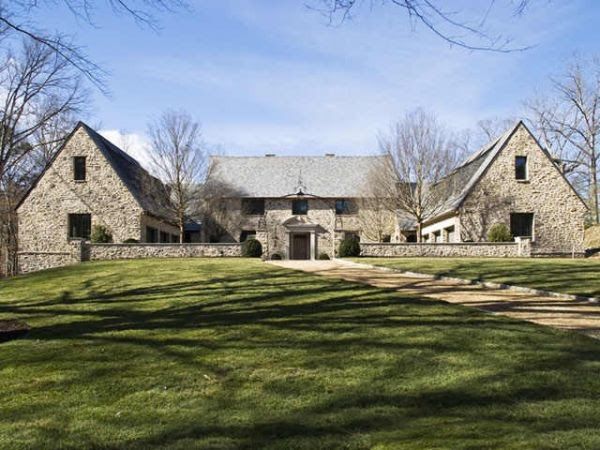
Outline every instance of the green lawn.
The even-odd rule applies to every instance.
[[[355,258],[354,261],[369,264],[409,271],[474,280],[496,282],[557,292],[590,296],[600,296],[600,259],[581,259],[537,258],[529,259],[517,258],[513,259],[509,258]]]
[[[485,314],[478,311],[431,300],[403,297],[396,292],[278,269],[254,260],[183,259],[91,263],[0,281],[0,319],[21,318],[34,327],[28,338],[0,343],[0,447],[12,450],[23,448],[211,448],[343,448],[355,449],[380,448],[600,448],[600,343],[587,337]]]

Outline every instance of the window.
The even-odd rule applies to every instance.
[[[170,239],[169,233],[162,231],[160,233],[160,242],[163,243],[169,243]]]
[[[527,157],[525,156],[516,156],[515,159],[515,178],[518,180],[526,180],[528,179],[527,162]]]
[[[350,201],[346,199],[337,199],[335,203],[335,207],[336,215],[340,215],[351,214]]]
[[[295,199],[292,203],[292,214],[297,215],[306,215],[308,212],[308,200],[304,199]]]
[[[515,237],[533,237],[533,213],[512,213],[510,216],[510,224],[511,234]]]
[[[390,243],[391,241],[391,235],[387,234],[382,236],[382,242],[385,243]]]
[[[240,234],[240,242],[243,242],[250,239],[256,239],[256,231],[254,230],[242,230]]]
[[[242,199],[242,210],[243,214],[248,215],[264,215],[265,207],[265,203],[264,199],[260,198],[251,198],[247,199]]]
[[[175,234],[172,234],[171,237],[171,243],[179,243],[179,236]]]
[[[441,242],[441,230],[440,232],[439,230],[432,233],[432,241],[433,243],[437,243]]]
[[[69,238],[80,239],[89,239],[91,232],[91,214],[69,214],[68,218],[69,224]]]
[[[148,226],[146,228],[146,242],[151,243],[157,243],[158,241],[158,230],[155,228]]]
[[[73,161],[74,181],[86,181],[86,157],[78,156],[73,157]]]
[[[446,242],[451,242],[449,243],[455,242],[455,228],[456,227],[452,226],[445,229],[446,238]]]

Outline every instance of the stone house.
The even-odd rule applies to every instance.
[[[134,159],[85,124],[79,122],[44,172],[39,177],[18,204],[18,244],[20,252],[61,252],[69,249],[70,242],[77,239],[89,240],[92,227],[97,224],[105,226],[112,234],[114,242],[120,243],[128,239],[134,239],[143,242],[179,242],[179,231],[170,212],[165,188],[161,181],[151,175]]]
[[[320,157],[281,157],[269,154],[263,157],[214,157],[208,183],[219,186],[225,194],[221,195],[224,214],[219,214],[218,227],[215,231],[206,223],[204,240],[227,242],[243,241],[249,238],[255,238],[260,241],[266,258],[314,259],[322,254],[334,257],[340,240],[351,235],[358,235],[362,242],[381,240],[394,243],[399,240],[399,232],[394,213],[383,210],[373,211],[373,205],[365,205],[364,197],[369,174],[383,156],[337,156],[330,154]],[[370,220],[369,213],[380,220]]]
[[[386,166],[386,156],[338,156],[328,154],[321,157],[280,157],[272,155],[261,157],[213,157],[208,179],[203,188],[206,197],[214,196],[210,213],[191,221],[185,232],[189,242],[241,242],[253,237],[261,241],[265,258],[315,259],[322,254],[334,257],[341,239],[357,235],[362,243],[383,243],[389,245],[413,240],[416,234],[413,220],[405,214],[390,212],[388,202],[376,203],[369,192],[372,176],[383,176],[376,168]],[[505,222],[515,237],[531,238],[532,254],[542,255],[583,253],[585,204],[562,173],[558,164],[538,142],[523,123],[519,123],[473,155],[459,167],[431,188],[439,194],[439,206],[424,224],[421,232],[427,243],[485,242],[490,226]],[[116,244],[131,239],[153,243],[179,242],[179,232],[168,202],[168,192],[163,184],[144,170],[138,162],[83,123],[79,123],[50,163],[18,205],[19,252],[66,252],[74,240],[89,239],[92,227],[97,223],[109,229]]]
[[[422,231],[425,242],[478,242],[487,240],[487,234],[492,224],[505,223],[514,237],[531,238],[532,254],[541,255],[580,254],[584,252],[584,222],[587,206],[563,174],[559,164],[537,140],[521,120],[501,136],[491,142],[469,158],[460,166],[433,187],[439,194],[439,207],[424,224]]]

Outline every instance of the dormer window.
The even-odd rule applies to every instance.
[[[515,176],[516,180],[520,180],[523,181],[528,180],[528,176],[527,157],[525,156],[515,156]]]
[[[86,181],[86,157],[82,156],[74,156],[73,159],[73,165],[74,181]]]

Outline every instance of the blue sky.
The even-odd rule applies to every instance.
[[[450,46],[418,25],[413,31],[403,12],[392,5],[361,9],[355,18],[338,26],[329,26],[324,16],[307,8],[302,0],[216,0],[194,2],[190,13],[160,16],[162,30],[158,33],[138,26],[125,16],[114,16],[109,9],[99,8],[95,14],[96,28],[71,18],[58,8],[45,12],[40,25],[73,34],[92,58],[109,71],[110,97],[95,93],[89,121],[118,142],[121,134],[129,135],[129,151],[140,156],[147,122],[167,108],[184,108],[202,123],[205,142],[229,154],[322,154],[327,151],[342,154],[372,153],[377,150],[377,134],[409,110],[419,106],[433,112],[451,128],[458,130],[474,126],[478,120],[495,117],[519,117],[523,101],[548,86],[548,76],[559,74],[572,54],[590,55],[597,53],[600,40],[600,1],[567,2],[536,0],[523,17],[512,18],[510,10],[499,7],[488,28],[513,37],[515,46],[534,46],[525,52],[507,53],[474,52]],[[464,1],[455,8],[470,11],[482,2]]]

